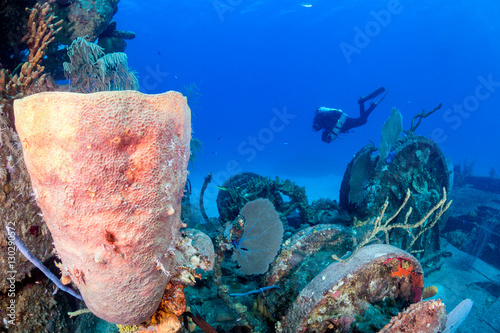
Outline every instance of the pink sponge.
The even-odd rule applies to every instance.
[[[185,98],[180,93],[172,92],[156,95],[146,95],[132,90],[86,94],[52,92],[36,94],[14,102],[16,127],[22,143],[24,155],[37,200],[53,238],[57,252],[63,263],[63,281],[70,279],[79,289],[88,308],[100,318],[113,323],[131,325],[147,320],[157,308],[174,265],[173,251],[180,226],[180,204],[186,178],[191,134],[190,111]]]

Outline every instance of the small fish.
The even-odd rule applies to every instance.
[[[290,143],[288,141],[284,141],[283,143],[284,145],[288,145]]]
[[[160,57],[161,55],[161,54],[159,50],[157,49],[156,48],[156,52]]]
[[[174,75],[175,80],[176,79],[179,79],[177,75]]]
[[[218,139],[219,140],[222,138],[219,136]]]
[[[214,155],[218,155],[219,154],[215,151],[212,151],[213,156]]]
[[[225,191],[230,191],[226,188],[221,186],[216,186],[217,189]]]
[[[300,5],[306,8],[311,8],[312,6],[312,4],[310,3],[304,3]]]

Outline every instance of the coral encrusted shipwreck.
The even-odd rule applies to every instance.
[[[264,332],[453,332],[470,311],[471,301],[467,300],[449,315],[440,300],[424,300],[437,294],[436,287],[424,288],[424,271],[418,259],[426,256],[439,257],[439,232],[446,220],[451,203],[449,199],[451,171],[439,147],[432,141],[414,133],[423,118],[434,112],[437,108],[429,113],[424,111],[413,119],[411,129],[404,132],[401,114],[395,108],[384,126],[381,145],[378,149],[372,144],[363,147],[347,167],[340,195],[340,203],[327,199],[318,200],[311,205],[301,205],[304,195],[290,196],[280,191],[279,183],[253,173],[243,173],[232,176],[221,186],[217,200],[220,216],[219,221],[225,224],[217,238],[214,280],[218,294],[233,315],[218,315],[211,324],[225,327],[245,327]],[[259,252],[259,231],[251,241],[246,241],[244,212],[249,205],[265,198],[273,203],[285,227],[284,239],[278,254],[262,277],[256,276],[242,276],[241,271],[248,274],[247,266],[253,262]],[[224,259],[228,251],[238,258],[238,266]],[[294,212],[278,208],[294,206]],[[281,239],[281,234],[276,232],[276,239]],[[262,261],[268,257],[262,253]],[[209,307],[204,301],[202,307]]]

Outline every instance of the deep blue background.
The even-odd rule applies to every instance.
[[[222,179],[235,170],[255,171],[268,176],[305,177],[342,176],[348,162],[359,149],[370,141],[379,145],[382,125],[394,106],[400,109],[404,118],[404,127],[409,129],[411,117],[423,109],[430,110],[442,102],[443,108],[425,121],[416,133],[430,137],[440,132],[440,144],[446,156],[455,163],[476,161],[475,173],[487,175],[491,168],[500,169],[498,149],[499,138],[500,74],[500,19],[500,3],[495,0],[402,0],[398,1],[348,0],[324,0],[310,1],[311,7],[304,7],[300,1],[203,0],[146,2],[135,0],[121,0],[117,15],[118,29],[136,31],[137,38],[128,42],[127,52],[130,68],[138,72],[142,92],[153,93],[182,89],[183,84],[197,83],[201,91],[201,108],[193,110],[193,134],[204,143],[204,150],[191,169],[195,187],[200,187],[204,175],[213,170]],[[357,98],[379,87],[384,85],[390,92],[370,117],[368,124],[328,145],[322,142],[319,133],[311,132],[311,123],[316,106],[339,107],[352,116],[358,116]],[[283,130],[268,136],[274,108],[282,112],[283,108],[295,116]],[[269,140],[250,162],[248,137],[260,135]],[[348,60],[342,52],[341,45],[354,45],[360,30],[371,36],[357,44],[359,53],[352,54]],[[478,105],[468,106],[474,110],[459,116],[452,106],[475,102],[477,93],[481,99]],[[478,77],[489,78],[498,84],[486,89]],[[381,25],[374,17],[392,12]],[[330,195],[334,198],[339,194],[336,188]],[[226,166],[229,160],[236,161],[234,165]],[[454,121],[445,121],[445,113]]]

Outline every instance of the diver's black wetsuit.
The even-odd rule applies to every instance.
[[[357,118],[351,118],[349,117],[339,109],[335,109],[323,107],[317,108],[313,122],[313,126],[312,128],[315,132],[323,129],[322,136],[322,140],[327,143],[330,143],[337,138],[340,133],[347,133],[353,128],[361,126],[367,123],[368,117],[378,104],[384,99],[386,94],[379,100],[375,102],[371,102],[369,107],[365,111],[365,102],[378,96],[382,93],[386,91],[384,87],[381,87],[368,95],[358,99],[358,103],[360,106],[360,116]]]

